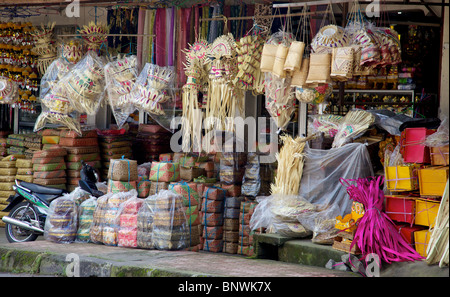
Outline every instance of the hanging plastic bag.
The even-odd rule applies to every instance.
[[[154,64],[147,63],[139,75],[133,88],[130,95],[135,108],[140,111],[149,113],[150,116],[162,126],[170,131],[170,123],[175,114],[176,95],[173,91],[173,85],[175,77],[175,71],[173,66],[162,67]]]
[[[133,88],[138,75],[137,66],[137,56],[131,56],[117,57],[117,59],[106,64],[104,69],[105,75],[105,87],[107,94],[108,102],[111,108],[117,124],[120,129],[124,125],[130,114],[134,112],[135,108],[131,99],[130,93]]]
[[[65,195],[54,200],[50,204],[50,205],[44,228],[44,239],[57,243],[71,243],[75,241],[77,233],[78,215],[78,211],[76,203],[69,194],[65,194]]]
[[[84,57],[75,65],[67,75],[63,77],[61,81],[66,88],[68,100],[76,111],[90,115],[96,115],[104,97],[105,90],[104,60],[92,51],[88,51]]]

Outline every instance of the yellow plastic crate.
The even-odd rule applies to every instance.
[[[417,199],[416,202],[415,218],[414,222],[416,225],[429,226],[430,228],[434,227],[435,223],[435,220],[439,209],[440,203],[441,202],[421,199]]]
[[[431,234],[431,232],[427,229],[428,230],[415,231],[414,234],[415,245],[415,249],[421,256],[426,257],[427,257],[427,249],[429,242]]]
[[[419,189],[419,186],[417,174],[420,165],[414,164],[407,164],[409,165],[397,166],[390,166],[385,168],[385,174],[386,178],[387,188],[392,191],[410,191]]]
[[[448,166],[449,164],[449,145],[445,145],[447,146],[437,147],[431,147],[430,150],[430,154],[431,164],[434,165],[441,165]]]
[[[449,168],[445,166],[434,166],[425,168],[419,170],[419,187],[421,196],[442,196],[448,179]]]

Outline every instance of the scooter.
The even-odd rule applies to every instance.
[[[5,234],[7,239],[10,243],[19,242],[26,242],[36,240],[38,236],[44,234],[45,221],[49,210],[50,203],[57,198],[62,196],[68,192],[66,190],[48,187],[15,179],[13,190],[17,193],[10,196],[6,201],[10,203],[2,212],[9,212],[9,216],[5,216],[1,219],[5,224]],[[95,197],[99,197],[104,194],[98,190],[95,184],[98,180],[98,176],[93,168],[81,160],[83,166],[81,170],[81,179],[78,185],[84,190]]]

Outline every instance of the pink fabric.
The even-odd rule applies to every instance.
[[[188,47],[188,43],[190,31],[190,17],[192,9],[190,8],[180,8],[177,12],[177,18],[179,21],[178,26],[179,30],[178,31],[177,54],[177,82],[178,86],[184,85],[187,79],[184,70],[184,65],[186,62],[186,56],[182,51]]]
[[[157,65],[162,66],[166,66],[166,47],[165,40],[166,42],[165,17],[166,17],[165,8],[158,8],[156,13],[155,22],[155,44],[155,61]]]

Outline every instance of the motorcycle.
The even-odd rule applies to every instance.
[[[9,216],[5,216],[1,219],[5,224],[5,234],[7,239],[10,243],[19,242],[26,242],[36,240],[38,236],[44,234],[45,221],[49,210],[50,203],[57,198],[62,196],[68,192],[66,190],[48,187],[15,179],[13,190],[17,193],[11,196],[7,199],[8,205],[2,212],[9,212]],[[81,174],[81,179],[78,186],[95,197],[99,197],[104,194],[96,188],[96,184],[98,181],[98,176],[93,168],[88,164],[81,160],[82,165]]]

